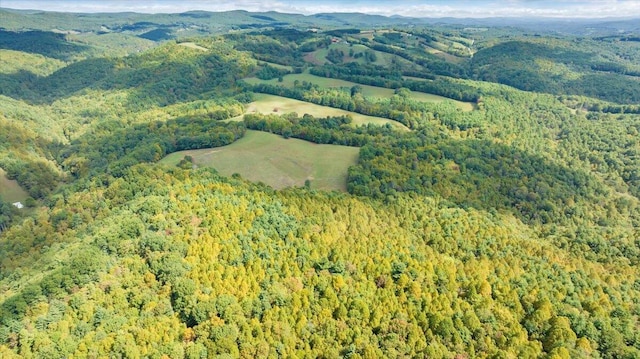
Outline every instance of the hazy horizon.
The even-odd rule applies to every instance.
[[[605,18],[609,17],[626,18],[640,15],[640,0],[511,0],[499,1],[489,0],[467,1],[454,0],[450,1],[439,0],[421,1],[416,0],[378,1],[355,0],[348,2],[332,0],[318,1],[303,0],[293,1],[242,0],[238,1],[221,0],[217,1],[193,0],[159,0],[134,2],[121,0],[69,0],[55,1],[33,0],[1,0],[0,7],[14,9],[85,13],[104,12],[177,13],[194,10],[217,11],[242,10],[261,12],[273,11],[289,13],[298,13],[308,15],[318,13],[347,12],[356,12],[377,15],[439,18],[444,17],[471,18],[506,17],[596,18]]]

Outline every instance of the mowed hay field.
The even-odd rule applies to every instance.
[[[200,50],[204,52],[208,52],[210,50],[206,48],[198,45],[192,42],[182,42],[184,43],[179,43],[180,46],[188,47],[194,49]]]
[[[187,155],[192,156],[196,165],[203,167],[213,167],[221,174],[227,176],[237,173],[244,178],[254,182],[262,182],[276,189],[295,186],[304,186],[306,179],[310,180],[311,189],[346,191],[347,171],[349,166],[356,164],[358,158],[359,148],[344,146],[315,144],[310,142],[291,138],[286,140],[280,136],[264,132],[248,130],[244,137],[230,145],[216,148],[182,151],[170,154],[159,162],[164,164],[174,166]]]
[[[301,83],[304,81],[316,84],[321,87],[345,87],[350,88],[354,86],[360,86],[362,89],[362,94],[368,97],[389,98],[394,95],[395,90],[386,88],[359,84],[352,82],[338,79],[326,78],[306,73],[301,74],[292,74],[283,76],[283,81],[279,82],[277,79],[267,80],[261,80],[255,77],[243,79],[249,84],[264,83],[289,87],[292,88],[296,80]],[[412,91],[411,98],[418,101],[429,102],[434,102],[451,101],[464,111],[471,111],[475,108],[472,103],[464,102],[437,95]]]
[[[12,203],[17,201],[23,202],[29,197],[28,193],[23,189],[20,186],[15,180],[9,180],[6,176],[6,172],[0,168],[0,196],[4,201]]]
[[[246,113],[281,114],[295,112],[300,116],[307,114],[320,118],[331,116],[339,116],[350,115],[353,119],[352,124],[356,126],[367,124],[381,125],[389,124],[397,129],[409,131],[407,127],[400,123],[389,119],[364,115],[353,112],[343,110],[314,104],[289,98],[265,94],[255,94],[255,101],[248,105]],[[242,116],[233,118],[233,120],[242,120]]]

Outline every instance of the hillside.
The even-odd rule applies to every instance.
[[[618,23],[600,23],[590,35],[560,21],[543,32],[530,33],[540,25],[513,22],[500,26],[473,19],[467,24],[353,14],[298,15],[273,13],[77,14],[0,10],[0,309],[0,358],[114,357],[143,358],[271,357],[602,358],[640,357],[640,100],[637,83],[638,33],[606,30]],[[26,205],[21,210],[10,204],[18,199]]]

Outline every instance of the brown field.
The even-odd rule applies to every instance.
[[[12,203],[17,201],[23,202],[29,197],[28,193],[14,180],[10,180],[6,178],[6,174],[4,170],[0,168],[0,196],[4,201]]]

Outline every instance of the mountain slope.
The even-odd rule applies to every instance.
[[[513,218],[443,206],[439,201],[401,197],[389,204],[332,194],[314,194],[299,190],[280,192],[221,178],[207,171],[163,171],[146,166],[133,168],[126,176],[106,186],[95,183],[66,199],[69,204],[41,210],[36,222],[28,221],[2,234],[2,285],[9,289],[1,296],[3,353],[12,348],[22,355],[73,356],[94,353],[133,356],[159,355],[195,357],[222,354],[246,357],[276,355],[338,356],[350,353],[365,356],[446,356],[465,353],[474,356],[511,355],[519,357],[567,353],[573,357],[590,356],[596,350],[611,356],[638,354],[622,343],[636,340],[632,303],[640,299],[625,281],[638,276],[637,267],[622,263],[604,266],[572,255],[542,240]]]

